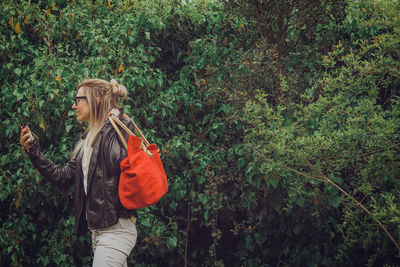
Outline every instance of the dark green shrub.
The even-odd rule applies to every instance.
[[[400,170],[398,165],[399,121],[399,96],[396,88],[400,71],[397,53],[399,41],[397,17],[392,12],[400,8],[397,2],[379,5],[370,3],[377,11],[369,9],[370,18],[358,21],[360,30],[370,27],[374,28],[376,23],[385,24],[385,29],[351,42],[357,49],[348,48],[340,42],[324,59],[325,72],[310,92],[303,95],[305,103],[299,105],[293,114],[284,113],[285,103],[275,107],[269,104],[265,95],[260,92],[254,100],[247,102],[245,119],[252,126],[247,129],[247,143],[254,149],[253,155],[268,183],[277,189],[284,188],[284,202],[281,217],[293,216],[300,211],[302,220],[300,229],[293,227],[292,231],[299,237],[304,235],[308,236],[306,246],[302,245],[305,252],[322,256],[313,259],[312,264],[323,265],[337,263],[341,265],[393,265],[399,260],[400,252],[372,217],[380,220],[398,244],[399,230],[396,223],[399,216],[398,209],[398,175]],[[345,197],[331,184],[325,183],[329,179],[349,193],[371,211],[372,216],[367,214],[353,201]],[[281,233],[280,238],[293,245],[293,235]],[[289,250],[298,257],[299,243]],[[382,19],[382,16],[393,19],[393,23]],[[289,262],[296,263],[296,258],[291,258]],[[289,217],[292,221],[296,221],[296,217]],[[350,12],[349,17],[357,15]],[[306,257],[299,261],[304,263]]]
[[[185,5],[182,1],[61,1],[2,1],[0,12],[1,104],[0,147],[0,206],[0,262],[2,266],[89,266],[91,259],[90,237],[76,238],[72,221],[72,192],[52,187],[34,170],[18,144],[19,134],[17,114],[22,114],[40,138],[41,147],[48,157],[60,164],[65,162],[85,126],[77,123],[71,108],[76,85],[86,77],[115,78],[128,88],[130,97],[124,104],[127,112],[140,126],[149,140],[160,145],[170,187],[169,193],[156,205],[139,211],[139,240],[128,262],[133,266],[198,265],[256,266],[299,265],[394,265],[399,255],[394,245],[368,215],[331,185],[317,180],[323,174],[359,200],[384,224],[395,239],[399,241],[398,176],[399,74],[398,3],[363,1],[349,5],[344,19],[342,6],[327,5],[302,29],[299,16],[305,9],[298,10],[283,47],[267,38],[260,38],[256,20],[219,3],[198,0]],[[262,10],[272,16],[278,14],[272,10]],[[243,2],[244,7],[253,3]]]

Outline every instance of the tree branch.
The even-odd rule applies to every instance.
[[[300,155],[297,155],[301,158],[306,162],[309,167],[315,170],[319,173],[320,177],[315,177],[301,172],[296,170],[295,169],[282,164],[279,164],[280,168],[289,170],[294,172],[302,176],[313,179],[321,181],[328,183],[332,185],[349,198],[355,203],[369,215],[370,215],[375,222],[380,226],[398,250],[400,253],[400,246],[388,231],[385,226],[381,223],[379,219],[374,216],[367,208],[353,197],[342,188],[330,179],[323,174],[320,170],[316,168],[306,159]],[[249,143],[246,144],[255,152],[265,160],[272,163],[276,163],[270,159],[267,158],[262,154],[258,151],[253,148]]]

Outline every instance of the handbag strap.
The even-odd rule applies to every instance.
[[[113,119],[111,118],[112,116],[111,117],[110,115],[109,120],[111,123],[113,127],[116,131],[118,134],[120,138],[120,139],[124,145],[127,150],[127,143],[125,139],[117,125],[115,123]],[[131,135],[131,130],[130,133]]]
[[[112,120],[120,125],[125,131],[131,135],[135,135],[134,134],[125,124],[121,122],[117,116],[113,115],[112,114],[109,118],[110,121],[112,121]],[[146,146],[149,146],[150,144],[143,134],[139,128],[133,120],[131,120],[134,126],[136,132],[138,132],[144,142]],[[114,124],[113,125],[114,127]]]
[[[110,115],[112,116],[109,116],[109,120],[114,128],[118,134],[126,149],[127,149],[127,143],[119,128],[116,124],[116,123],[120,125],[128,134],[133,135],[135,134],[123,123],[114,115]],[[142,150],[143,150],[150,156],[148,157],[152,157],[152,153],[149,151],[148,151],[146,147],[147,146],[149,146],[150,144],[144,136],[138,127],[133,120],[132,120],[135,130],[139,133],[142,138],[142,139],[146,145],[146,146],[145,146],[142,142],[140,146]]]

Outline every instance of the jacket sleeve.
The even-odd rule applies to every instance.
[[[75,173],[77,165],[75,159],[70,160],[64,168],[58,167],[52,162],[47,159],[40,150],[38,143],[36,142],[27,152],[30,159],[35,168],[39,171],[41,175],[47,179],[50,182],[58,186],[63,187],[68,186],[73,184],[74,180]]]
[[[127,153],[126,149],[119,136],[117,132],[113,128],[108,132],[107,141],[105,144],[105,154],[106,156],[105,160],[108,169],[110,173],[120,173],[120,163],[123,159],[127,157]],[[126,118],[121,121],[130,129],[134,132],[134,128],[132,122]],[[128,143],[129,134],[125,132],[121,127],[120,129],[124,137]]]

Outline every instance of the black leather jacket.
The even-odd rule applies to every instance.
[[[85,195],[83,183],[82,160],[82,156],[78,156],[70,160],[64,168],[58,167],[46,158],[41,152],[37,143],[30,148],[28,154],[32,163],[43,176],[52,183],[62,187],[75,184],[75,219],[77,234],[79,236],[85,234],[90,229],[99,229],[108,227],[117,223],[119,217],[128,218],[136,215],[136,211],[123,208],[120,202],[118,194],[118,186],[120,174],[120,163],[127,155],[126,150],[117,133],[108,120],[104,125],[93,143],[93,149],[89,165],[87,185],[87,196]],[[121,121],[133,131],[133,125],[130,119],[125,118]],[[126,141],[128,138],[128,134],[121,130],[125,135]],[[84,134],[81,138],[85,138]]]

